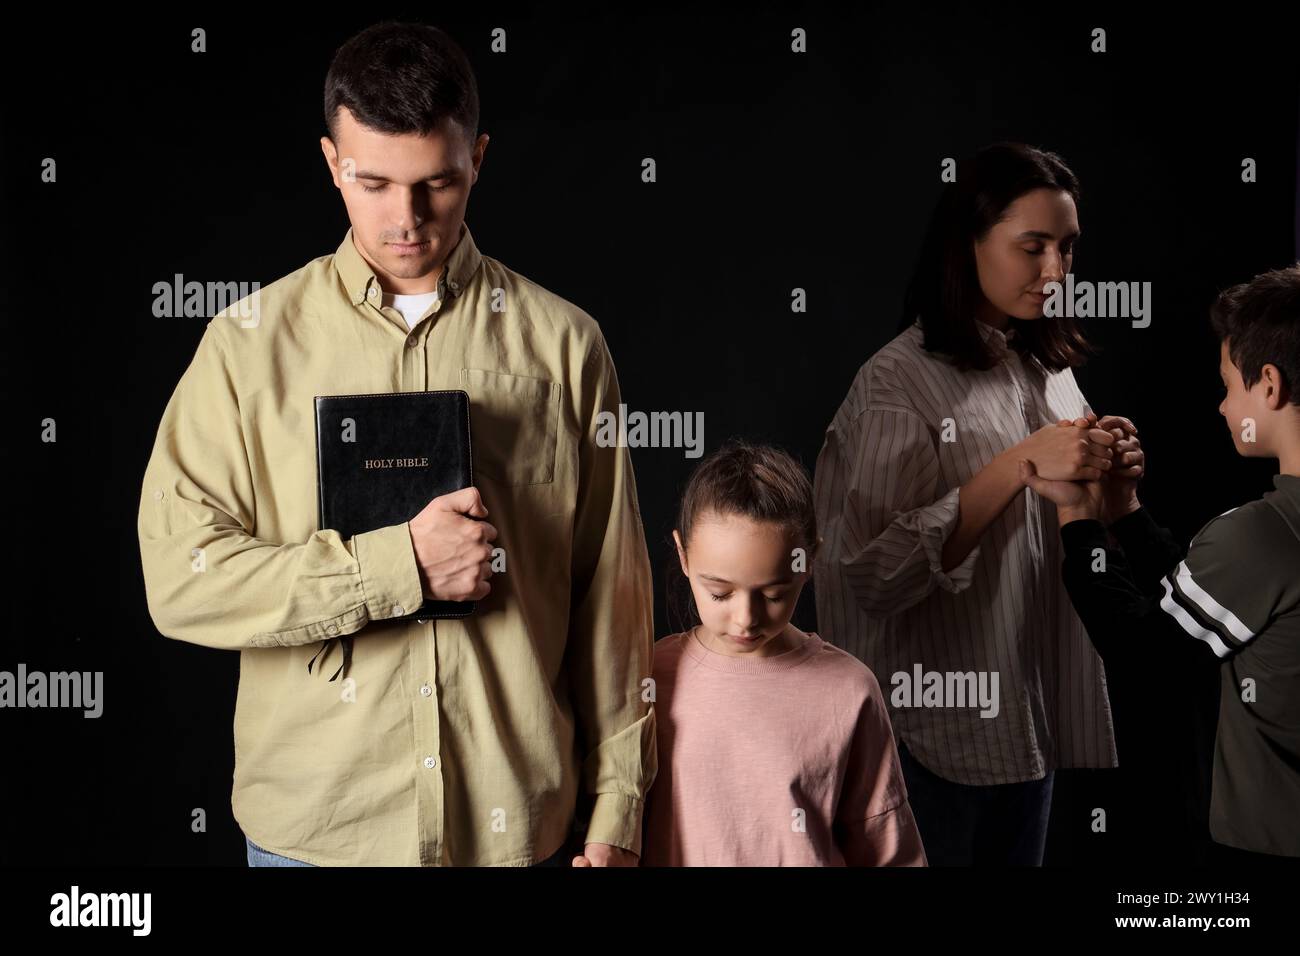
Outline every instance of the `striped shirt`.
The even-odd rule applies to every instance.
[[[942,355],[923,350],[920,326],[910,327],[876,353],[858,372],[826,435],[815,469],[816,508],[823,544],[814,562],[818,628],[825,639],[853,653],[871,668],[886,690],[894,732],[923,765],[942,777],[962,784],[989,785],[1036,780],[1057,767],[1114,767],[1117,761],[1104,669],[1060,583],[1061,552],[1054,505],[1026,491],[1015,498],[961,564],[945,573],[941,566],[941,547],[957,525],[959,489],[997,455],[1044,425],[1083,414],[1087,406],[1070,370],[1049,374],[1033,359],[1022,361],[1003,333],[979,323],[980,331],[1003,350],[1003,361],[988,370],[959,370]],[[982,705],[976,686],[997,693],[995,706]]]

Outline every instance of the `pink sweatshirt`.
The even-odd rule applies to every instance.
[[[657,641],[654,660],[655,704],[659,769],[647,801],[642,865],[757,866],[927,865],[924,850],[909,805],[888,715],[876,677],[857,658],[811,634],[801,647],[765,658],[730,657],[705,648],[690,631]]]

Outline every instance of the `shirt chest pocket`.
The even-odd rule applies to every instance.
[[[500,484],[514,486],[548,483],[554,480],[562,386],[549,380],[478,368],[461,368],[462,385],[470,397],[471,445],[474,471]]]

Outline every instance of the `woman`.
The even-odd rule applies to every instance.
[[[1093,428],[1071,424],[1089,411],[1070,370],[1082,362],[1089,347],[1069,318],[1044,318],[1045,286],[1069,273],[1078,233],[1078,181],[1059,157],[1021,144],[997,144],[959,167],[936,211],[905,298],[904,330],[863,365],[826,434],[815,472],[817,514],[827,545],[817,560],[818,625],[825,637],[863,659],[886,687],[910,801],[932,865],[1042,864],[1055,767],[1113,767],[1117,761],[1102,665],[1063,591],[1052,504],[1026,492],[1016,463],[1032,460],[1039,473],[1066,480],[1098,479],[1109,469],[1117,419],[1104,419]]]

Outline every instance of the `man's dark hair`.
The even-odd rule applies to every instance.
[[[1241,374],[1244,385],[1248,388],[1260,380],[1263,366],[1268,363],[1277,367],[1288,391],[1290,404],[1300,404],[1300,262],[1293,266],[1260,274],[1248,282],[1233,286],[1220,294],[1211,308],[1211,324],[1220,342],[1227,340],[1230,358]]]
[[[445,118],[457,121],[472,145],[478,135],[479,101],[475,77],[464,51],[443,31],[432,25],[386,21],[371,26],[349,39],[335,54],[326,78],[324,94],[324,116],[330,138],[336,140],[338,108],[346,107],[360,124],[385,134],[430,134]]]
[[[920,320],[924,349],[948,354],[958,368],[984,370],[992,367],[1001,359],[979,333],[976,316],[983,297],[972,245],[1004,217],[1009,206],[1020,197],[1038,188],[1067,191],[1078,204],[1080,188],[1076,177],[1059,156],[1018,142],[990,144],[959,165],[956,182],[946,185],[926,232],[917,264],[905,294],[901,330]],[[1091,349],[1071,317],[1063,316],[1024,321],[1011,317],[1009,326],[1017,333],[1010,342],[1019,353],[1034,356],[1049,372],[1083,364]]]

